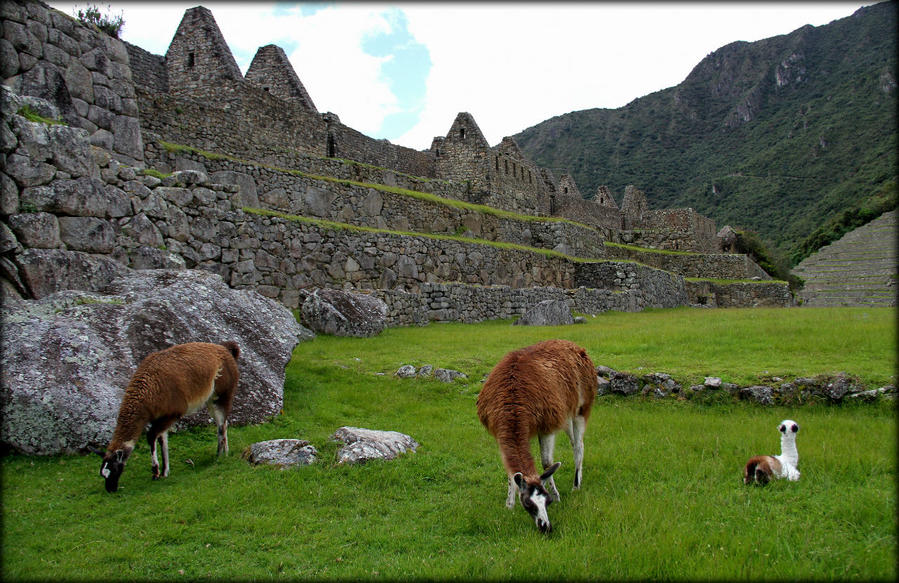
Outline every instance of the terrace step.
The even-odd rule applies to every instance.
[[[799,299],[807,306],[896,306],[897,236],[897,211],[889,211],[867,224],[848,233],[841,238],[799,263],[791,272],[805,280],[805,286],[799,293]]]

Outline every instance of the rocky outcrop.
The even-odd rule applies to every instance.
[[[344,442],[346,445],[337,452],[337,461],[341,464],[354,464],[376,459],[390,460],[406,452],[413,452],[419,447],[419,443],[409,436],[395,431],[383,431],[344,426],[338,429],[333,435],[333,439]]]
[[[260,423],[281,411],[285,368],[298,341],[311,338],[313,334],[298,324],[287,308],[252,291],[233,291],[216,274],[192,270],[150,270],[133,272],[114,280],[99,292],[60,291],[38,300],[5,299],[3,307],[2,386],[2,443],[29,454],[51,454],[80,451],[105,444],[112,434],[124,389],[139,362],[151,352],[179,343],[195,341],[218,342],[232,339],[240,345],[240,380],[230,421],[237,424]],[[180,421],[178,427],[211,421],[204,409]]]
[[[379,334],[386,326],[387,305],[381,300],[373,296],[334,289],[319,289],[309,295],[303,303],[301,307],[303,322],[315,332],[329,335],[363,337],[370,337]]]
[[[574,323],[570,307],[567,301],[561,300],[545,300],[538,303],[524,313],[521,318],[515,321],[513,325],[544,326],[566,325]]]
[[[467,375],[459,371],[440,367],[436,368],[429,364],[426,364],[417,369],[412,365],[404,365],[398,368],[394,375],[400,378],[432,378],[441,382],[447,383],[451,383],[458,379],[467,380]]]

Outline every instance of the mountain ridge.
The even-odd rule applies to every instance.
[[[588,198],[603,184],[619,199],[627,183],[644,190],[652,208],[691,207],[715,220],[719,227],[728,224],[754,230],[782,254],[796,254],[803,240],[824,223],[876,193],[890,183],[895,201],[896,99],[896,2],[886,2],[858,9],[854,14],[818,27],[806,25],[790,33],[753,42],[737,41],[723,46],[702,59],[680,84],[640,97],[617,109],[587,109],[556,116],[513,136],[524,153],[540,165],[570,173]]]

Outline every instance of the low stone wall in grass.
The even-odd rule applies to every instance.
[[[654,398],[671,398],[716,401],[743,400],[765,405],[797,405],[811,403],[837,403],[853,401],[870,402],[881,398],[895,399],[896,389],[894,385],[868,387],[856,377],[844,372],[831,375],[824,374],[811,377],[799,377],[788,380],[777,377],[769,377],[760,384],[745,386],[722,381],[720,377],[705,377],[703,384],[686,384],[665,373],[659,372],[638,375],[617,371],[601,365],[596,367],[599,380],[598,395],[640,396]]]

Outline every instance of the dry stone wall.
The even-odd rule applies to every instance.
[[[744,254],[706,254],[683,252],[658,252],[625,246],[611,245],[606,247],[606,257],[635,261],[687,277],[699,277],[719,279],[771,279],[769,275]]]
[[[787,285],[782,282],[767,281],[759,282],[742,282],[723,284],[711,281],[694,281],[686,280],[686,291],[691,305],[725,308],[732,307],[783,307],[793,305],[793,299]]]
[[[100,148],[90,148],[85,130],[28,121],[12,114],[7,124],[23,152],[41,152],[34,143],[44,143],[50,130],[60,134],[56,141],[69,144],[73,159],[68,167],[82,168],[81,176],[65,172],[30,187],[13,181],[9,214],[4,222],[5,248],[10,256],[9,279],[17,282],[23,295],[45,295],[85,281],[68,277],[55,279],[38,276],[56,262],[75,261],[74,256],[104,257],[111,262],[138,269],[182,266],[216,272],[234,288],[251,288],[290,307],[297,307],[303,290],[320,287],[415,292],[426,301],[433,299],[420,294],[425,284],[448,283],[464,286],[506,286],[495,289],[552,288],[563,290],[576,287],[577,281],[603,289],[603,298],[617,290],[631,293],[630,306],[666,305],[671,297],[683,304],[686,296],[671,293],[672,283],[681,280],[672,274],[631,263],[607,262],[615,268],[603,270],[600,264],[582,264],[561,256],[446,237],[363,231],[241,211],[247,199],[256,196],[234,170],[218,170],[210,175],[229,184],[211,181],[207,173],[197,169],[180,171],[164,179],[139,174],[133,167],[121,164]],[[427,318],[462,317],[469,320],[515,313],[511,308],[501,312],[475,296],[475,292],[465,292],[472,305],[454,304],[453,310],[427,312]],[[546,293],[514,291],[516,297],[539,301]],[[59,172],[60,163],[51,156],[43,163]],[[10,108],[22,99],[3,91]],[[367,197],[378,191],[362,188],[359,193]],[[412,316],[397,317],[399,321],[416,320]],[[497,298],[509,293],[490,291]],[[653,287],[648,280],[664,282]]]
[[[525,220],[457,207],[365,185],[313,178],[292,172],[221,158],[209,157],[193,152],[170,153],[162,151],[154,158],[164,170],[198,169],[209,175],[214,182],[241,183],[241,192],[246,192],[245,205],[373,228],[454,235],[465,233],[476,238],[554,250],[575,256],[592,258],[603,257],[605,253],[604,241],[610,237],[610,233],[565,221],[541,220]],[[330,166],[335,168],[334,174],[349,174],[361,165],[344,163],[342,172],[336,168],[336,161],[330,161]],[[385,176],[386,171],[367,168],[374,173],[373,180]]]
[[[639,227],[623,235],[627,242],[655,249],[692,251],[703,253],[716,253],[720,250],[714,221],[697,213],[689,208],[684,209],[663,209],[644,212],[642,223]]]
[[[123,42],[80,24],[76,20],[41,3],[11,0],[0,3],[3,27],[0,51],[4,84],[20,95],[28,95],[47,99],[55,105],[58,116],[69,125],[87,130],[92,144],[103,147],[120,159],[131,163],[143,160],[143,147],[139,121],[139,110],[129,64],[129,55]]]

